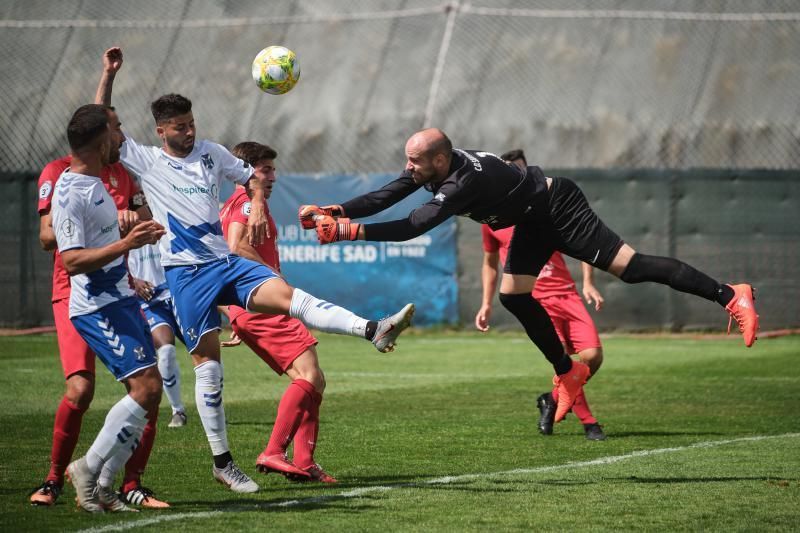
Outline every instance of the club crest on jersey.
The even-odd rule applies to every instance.
[[[214,162],[210,155],[211,154],[206,153],[201,155],[201,161],[204,167],[209,170],[213,169],[214,165]]]
[[[75,232],[75,223],[70,219],[66,219],[61,223],[59,230],[64,237],[72,237]]]
[[[109,181],[112,187],[117,188],[118,186],[118,180],[116,176],[110,175],[109,177]]]
[[[41,186],[39,190],[39,199],[45,199],[49,197],[52,191],[52,183],[49,181],[45,181]]]
[[[134,352],[137,360],[142,362],[145,358],[144,347],[140,346],[136,348],[135,347]]]
[[[441,202],[445,202],[444,201],[446,197],[445,194],[444,194],[440,192],[434,196],[434,200]]]
[[[243,215],[245,216],[249,216],[251,211],[251,202],[245,202],[242,206],[241,210]]]

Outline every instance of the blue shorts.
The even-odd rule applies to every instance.
[[[148,325],[151,332],[158,327],[165,325],[168,326],[176,337],[183,342],[183,338],[175,317],[172,299],[168,298],[164,300],[154,301],[146,301],[139,299],[140,305]]]
[[[258,286],[271,279],[279,277],[273,270],[262,264],[234,255],[229,256],[210,262],[196,265],[166,266],[165,271],[168,285],[172,295],[177,323],[183,336],[185,345],[190,353],[195,350],[202,336],[207,332],[220,329],[221,323],[217,305],[235,305],[246,308],[252,293]]]
[[[119,382],[141,370],[156,365],[156,354],[150,333],[136,299],[129,297],[107,305],[92,313],[71,318],[76,330]]]

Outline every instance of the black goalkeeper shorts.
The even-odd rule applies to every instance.
[[[547,213],[516,224],[504,268],[504,273],[532,275],[536,276],[555,251],[559,251],[603,270],[607,270],[623,244],[622,239],[604,224],[589,205],[584,195],[574,182],[566,178],[555,177],[546,197],[549,205],[533,211]]]

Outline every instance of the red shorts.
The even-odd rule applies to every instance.
[[[63,298],[52,303],[55,324],[60,358],[65,378],[69,378],[73,374],[83,371],[95,374],[95,355],[77,331],[69,317],[69,298]]]
[[[568,353],[573,354],[592,348],[601,348],[601,343],[595,325],[584,303],[578,294],[574,293],[569,295],[553,296],[538,300],[550,317],[561,341],[566,344]]]
[[[243,313],[233,320],[232,327],[234,333],[278,374],[283,374],[296,358],[318,342],[303,324],[297,319],[282,315],[274,315]]]

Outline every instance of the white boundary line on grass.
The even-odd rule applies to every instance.
[[[359,497],[366,494],[385,492],[397,489],[452,483],[499,476],[545,473],[560,470],[611,464],[634,458],[646,457],[695,449],[710,448],[731,444],[786,438],[799,438],[800,433],[788,433],[779,435],[766,435],[715,441],[700,442],[684,446],[636,451],[622,455],[602,457],[592,460],[531,468],[516,469],[491,473],[480,473],[441,477],[422,481],[391,485],[360,487],[339,493],[314,497],[248,506],[249,502],[234,510],[190,512],[163,515],[136,521],[109,525],[101,527],[79,530],[79,533],[98,533],[127,530],[180,520],[214,517],[230,513],[258,511],[273,508],[290,507],[321,503],[326,501]]]

